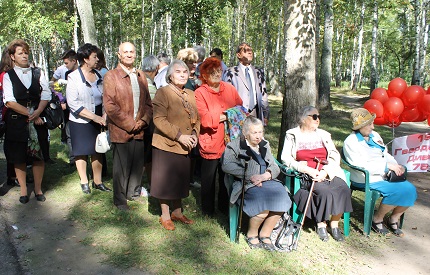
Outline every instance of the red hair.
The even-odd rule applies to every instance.
[[[214,71],[217,69],[222,69],[220,60],[214,57],[208,57],[210,58],[206,58],[204,62],[201,63],[199,67],[200,73],[200,79],[201,79],[203,84],[205,84],[207,83],[203,76],[204,75],[208,76],[209,75]]]

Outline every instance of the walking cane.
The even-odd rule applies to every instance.
[[[236,234],[236,243],[239,243],[239,237],[241,228],[242,218],[243,206],[244,202],[245,186],[245,179],[246,173],[248,166],[248,162],[251,158],[251,157],[247,155],[239,154],[238,158],[244,160],[245,162],[244,171],[242,181],[242,185],[241,200],[239,212],[239,220],[237,229]]]
[[[311,187],[309,191],[309,193],[304,211],[303,212],[303,217],[301,223],[301,227],[300,225],[299,229],[297,233],[297,236],[294,242],[293,249],[293,250],[297,250],[298,240],[299,240],[301,231],[303,227],[305,221],[306,215],[309,205],[311,201],[315,183],[315,181],[312,181]],[[320,159],[316,157],[315,156],[313,160],[317,162],[316,170],[317,169],[318,171],[320,164],[321,164],[325,165],[328,164],[327,160],[320,160]]]

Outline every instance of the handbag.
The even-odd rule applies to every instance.
[[[405,172],[398,176],[394,171],[390,170],[385,174],[385,177],[386,181],[393,182],[398,182],[405,181],[406,179],[407,174],[407,170],[404,166]]]
[[[309,191],[311,187],[313,181],[311,177],[311,176],[307,175],[309,174],[304,173],[300,173],[300,171],[297,175],[298,179],[299,177],[300,184],[300,188],[303,189],[307,190]]]
[[[50,102],[49,102],[41,115],[44,119],[45,125],[49,130],[51,130],[55,129],[60,126],[63,127],[64,117],[63,111],[62,109],[60,100],[56,93],[52,92]]]
[[[103,131],[102,129],[102,132],[98,134],[96,139],[95,146],[95,151],[98,153],[105,153],[110,150],[111,146],[111,144],[109,134],[109,130]]]

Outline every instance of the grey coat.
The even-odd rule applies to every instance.
[[[237,200],[241,193],[242,185],[241,180],[243,177],[245,165],[245,161],[238,158],[239,154],[251,156],[251,159],[248,164],[248,168],[246,172],[245,179],[246,183],[245,187],[245,191],[254,186],[250,179],[252,175],[260,174],[260,166],[253,154],[250,147],[246,143],[245,139],[242,137],[234,140],[227,144],[222,160],[222,168],[225,173],[233,175],[235,179],[233,183],[232,190],[230,196],[230,201],[233,205]],[[280,170],[273,156],[268,142],[264,140],[259,143],[259,149],[261,157],[265,160],[267,168],[270,172],[273,180],[278,177]],[[232,188],[228,185],[228,181],[225,181],[227,189],[228,191]]]

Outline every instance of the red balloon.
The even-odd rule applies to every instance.
[[[419,103],[418,105],[418,109],[423,113],[428,115],[429,113],[430,115],[430,94],[426,94]]]
[[[401,78],[396,78],[392,80],[391,80],[389,84],[388,83],[388,88],[387,92],[389,97],[398,97],[400,98],[402,94],[406,89],[407,88],[407,84],[405,80]]]
[[[402,96],[402,100],[405,106],[414,106],[420,102],[426,93],[426,92],[421,86],[415,85],[411,85],[413,86],[409,86],[403,93]]]
[[[421,122],[427,119],[427,115],[420,111],[418,107],[418,111],[419,115],[415,120],[412,121],[415,122]]]
[[[403,122],[412,122],[416,120],[420,115],[420,113],[417,106],[412,108],[405,108],[401,115],[400,116],[400,120]]]
[[[430,85],[427,90],[427,94],[430,94]]]
[[[369,99],[364,103],[363,108],[367,109],[370,113],[372,113],[376,114],[376,117],[382,117],[384,113],[384,111],[383,106],[381,102],[375,99]]]
[[[391,119],[387,121],[386,125],[391,128],[395,128],[399,126],[402,122],[398,116],[397,118]]]
[[[404,109],[404,105],[401,99],[400,99],[396,97],[392,97],[383,105],[384,109],[384,117],[385,115],[387,119],[388,117],[388,121],[391,121],[399,117],[401,113],[402,113]]]
[[[430,127],[430,116],[428,116],[427,121],[427,122]]]
[[[385,125],[387,122],[384,117],[377,117],[376,119],[375,117],[374,124],[377,125]]]
[[[388,93],[387,93],[386,89],[382,88],[377,88],[373,90],[370,96],[371,99],[375,99],[379,101],[383,104],[389,99]]]

